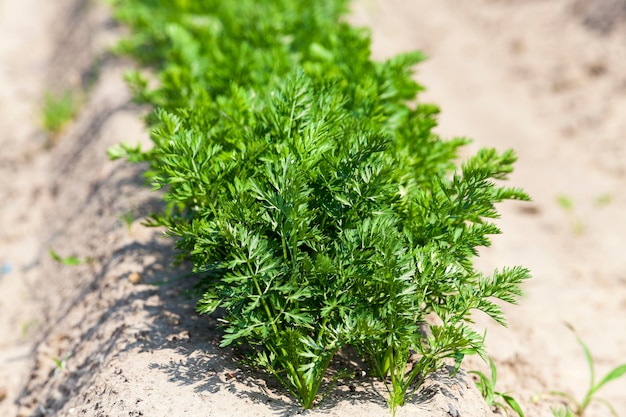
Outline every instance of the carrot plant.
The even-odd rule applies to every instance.
[[[496,185],[512,171],[514,152],[483,149],[457,168],[455,161],[458,148],[469,142],[465,139],[443,140],[433,133],[439,108],[428,104],[407,105],[423,88],[412,79],[411,67],[424,58],[420,53],[403,54],[381,63],[371,61],[369,35],[340,21],[347,1],[270,0],[252,1],[115,0],[118,15],[134,32],[119,48],[155,70],[158,80],[153,87],[139,71],[127,74],[136,99],[156,107],[148,119],[154,146],[150,149],[121,145],[110,150],[110,155],[148,163],[147,176],[155,188],[165,190],[167,209],[152,216],[152,225],[165,226],[183,255],[191,259],[202,278],[198,312],[208,314],[220,308],[224,330],[222,345],[245,344],[252,347],[252,360],[279,380],[306,409],[316,404],[333,354],[346,345],[354,345],[388,387],[390,408],[401,406],[427,375],[452,357],[459,364],[465,354],[484,353],[483,338],[469,326],[471,310],[482,310],[502,324],[506,323],[494,298],[513,303],[528,272],[520,267],[506,268],[484,277],[471,265],[478,247],[489,245],[488,235],[501,232],[489,219],[498,217],[494,204],[507,199],[528,200],[523,191]],[[436,324],[428,325],[426,317],[436,317]]]

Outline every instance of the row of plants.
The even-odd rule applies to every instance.
[[[495,204],[507,199],[528,200],[524,191],[499,185],[512,170],[515,153],[484,148],[457,166],[457,151],[470,141],[464,138],[444,140],[433,132],[439,108],[431,104],[415,103],[422,87],[413,80],[412,67],[425,58],[418,52],[402,54],[380,63],[371,60],[369,33],[342,22],[348,5],[346,0],[204,0],[113,0],[118,19],[131,27],[131,33],[118,48],[137,59],[147,69],[127,74],[135,99],[155,108],[147,118],[153,144],[150,150],[123,144],[110,150],[111,157],[147,163],[146,176],[155,189],[163,190],[167,208],[152,217],[151,225],[165,226],[183,256],[192,260],[203,292],[196,309],[205,315],[219,310],[224,333],[221,345],[244,344],[251,348],[251,360],[281,382],[305,409],[319,402],[321,386],[328,383],[328,367],[335,353],[350,344],[369,364],[371,372],[386,384],[390,409],[403,405],[429,374],[451,359],[458,367],[466,354],[484,354],[484,336],[471,327],[471,312],[482,311],[504,326],[506,322],[497,300],[514,303],[529,272],[521,267],[504,268],[484,276],[472,264],[478,248],[490,244],[489,235],[501,233],[491,220],[498,216]]]

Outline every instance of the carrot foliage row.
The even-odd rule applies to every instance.
[[[246,344],[253,362],[274,376],[305,409],[319,401],[331,359],[341,348],[351,345],[368,361],[371,373],[386,382],[391,410],[403,404],[428,374],[452,358],[458,365],[465,354],[484,354],[484,338],[471,327],[471,312],[479,309],[503,325],[506,321],[496,300],[514,303],[529,272],[521,267],[502,268],[487,276],[477,272],[472,263],[479,247],[490,245],[489,235],[501,233],[491,220],[499,216],[494,205],[506,199],[528,200],[523,190],[497,185],[513,170],[514,152],[483,149],[457,165],[457,150],[469,141],[463,138],[444,140],[433,132],[439,108],[416,100],[422,87],[412,79],[412,67],[425,58],[418,52],[402,54],[380,63],[371,60],[369,32],[345,24],[346,0],[113,0],[116,16],[132,30],[118,48],[145,66],[143,71],[128,72],[127,79],[136,99],[155,108],[147,119],[154,145],[149,149],[121,145],[110,150],[111,156],[147,163],[146,175],[156,189],[163,189],[167,208],[153,216],[152,224],[166,227],[184,257],[191,259],[201,280],[202,295],[196,307],[200,313],[221,312],[224,334],[221,345]]]

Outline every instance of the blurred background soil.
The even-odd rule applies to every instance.
[[[161,232],[141,227],[141,220],[159,204],[159,196],[142,187],[141,168],[106,160],[106,148],[121,141],[147,141],[140,118],[147,111],[132,104],[123,81],[123,71],[133,63],[111,56],[109,49],[122,34],[104,5],[89,0],[0,0],[0,325],[0,416],[63,415],[202,415],[209,406],[215,415],[291,415],[298,410],[288,400],[265,389],[271,382],[237,369],[233,352],[217,350],[213,320],[194,316],[192,301],[182,296],[185,268],[171,270],[172,242],[158,237]],[[484,146],[515,149],[520,158],[508,185],[524,188],[534,201],[501,205],[502,232],[476,262],[485,271],[520,264],[534,273],[518,306],[506,306],[509,328],[502,328],[477,315],[478,328],[487,328],[488,349],[499,370],[498,388],[519,399],[528,416],[550,416],[550,406],[558,403],[545,398],[546,391],[561,390],[582,398],[588,386],[588,370],[583,353],[565,324],[569,323],[591,349],[599,377],[626,359],[626,16],[626,0],[355,0],[349,21],[372,29],[374,58],[380,59],[418,48],[431,58],[416,69],[416,79],[428,89],[419,99],[441,105],[439,132],[443,137],[466,136],[475,140],[466,153]],[[73,121],[56,135],[43,131],[42,108],[46,93],[61,94],[74,91],[79,109]],[[368,397],[365,387],[357,386],[351,402],[365,404],[360,410],[335,399],[336,410],[319,410],[321,414],[343,415],[384,412],[382,399]],[[626,416],[625,378],[605,387],[598,395],[611,402],[620,415]],[[52,261],[50,247],[62,257],[77,256],[82,264],[70,267]],[[470,357],[464,368],[486,370],[481,361]],[[609,416],[607,409],[593,405],[587,416]],[[353,390],[339,385],[339,394]]]

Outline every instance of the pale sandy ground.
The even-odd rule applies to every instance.
[[[232,352],[216,349],[215,320],[193,316],[192,300],[180,295],[185,279],[158,286],[152,285],[181,276],[185,270],[171,270],[171,242],[142,227],[139,220],[158,204],[158,197],[141,188],[140,169],[106,160],[105,148],[122,140],[146,139],[138,116],[144,111],[131,105],[121,77],[129,63],[109,56],[105,50],[119,34],[105,8],[86,0],[0,0],[0,268],[0,417],[20,415],[155,416],[294,415],[298,410],[288,398],[273,393],[258,374],[238,369]],[[458,135],[475,138],[475,147],[515,148],[520,158],[510,183],[531,193],[534,203],[503,205],[500,224],[504,232],[477,261],[482,269],[521,264],[534,272],[519,306],[505,308],[511,325],[505,330],[477,316],[478,326],[488,326],[488,348],[499,369],[499,390],[511,392],[522,404],[528,416],[550,416],[550,401],[531,399],[554,388],[582,396],[587,386],[588,370],[581,350],[563,322],[572,324],[591,349],[600,375],[626,361],[626,69],[626,2],[619,0],[438,0],[359,0],[350,21],[373,28],[373,53],[378,58],[413,49],[423,49],[431,58],[417,69],[416,78],[428,88],[421,100],[436,102],[442,109],[438,131],[445,137]],[[50,139],[39,130],[41,97],[46,89],[85,88],[94,74],[99,74],[78,117],[49,149]],[[382,397],[368,392],[368,379],[339,384],[327,405],[307,415],[385,415]],[[402,411],[402,415],[453,415],[449,403],[463,416],[488,414],[469,404],[471,380],[452,382],[451,389],[469,393],[458,402],[440,395],[429,402],[425,394]],[[626,417],[626,382],[624,378],[599,393]],[[48,246],[65,256],[75,254],[92,260],[77,267],[63,267],[49,260]],[[137,218],[129,229],[119,217],[130,211]],[[569,212],[556,202],[561,195],[574,202]],[[606,409],[592,406],[587,416],[608,416]],[[53,359],[69,356],[65,369],[56,369]],[[478,360],[468,360],[465,369],[485,368]],[[133,285],[128,279],[133,271],[139,273],[143,282]],[[441,377],[432,386],[446,386]]]
[[[532,270],[534,277],[526,287],[527,295],[518,307],[508,308],[510,328],[506,330],[489,325],[488,344],[501,373],[502,389],[517,393],[526,403],[528,415],[545,415],[545,407],[527,404],[534,393],[550,389],[567,390],[580,398],[587,387],[587,368],[580,348],[562,322],[571,323],[589,346],[601,374],[626,361],[626,121],[626,7],[623,2],[444,0],[439,2],[390,0],[363,3],[357,19],[374,27],[374,54],[384,57],[403,50],[422,49],[432,58],[418,69],[417,79],[429,88],[423,98],[442,105],[440,132],[445,136],[460,135],[474,138],[476,145],[516,149],[520,159],[511,183],[528,191],[535,201],[532,205],[514,204],[503,207],[501,224],[504,234],[494,239],[494,247],[484,251],[479,264],[488,270],[501,265],[523,264]],[[621,415],[626,415],[626,378],[601,391],[601,395],[612,402]],[[569,214],[557,202],[558,196],[567,196],[575,205]],[[594,409],[595,415],[607,415],[606,411]],[[601,202],[605,195],[611,198],[606,205]]]

